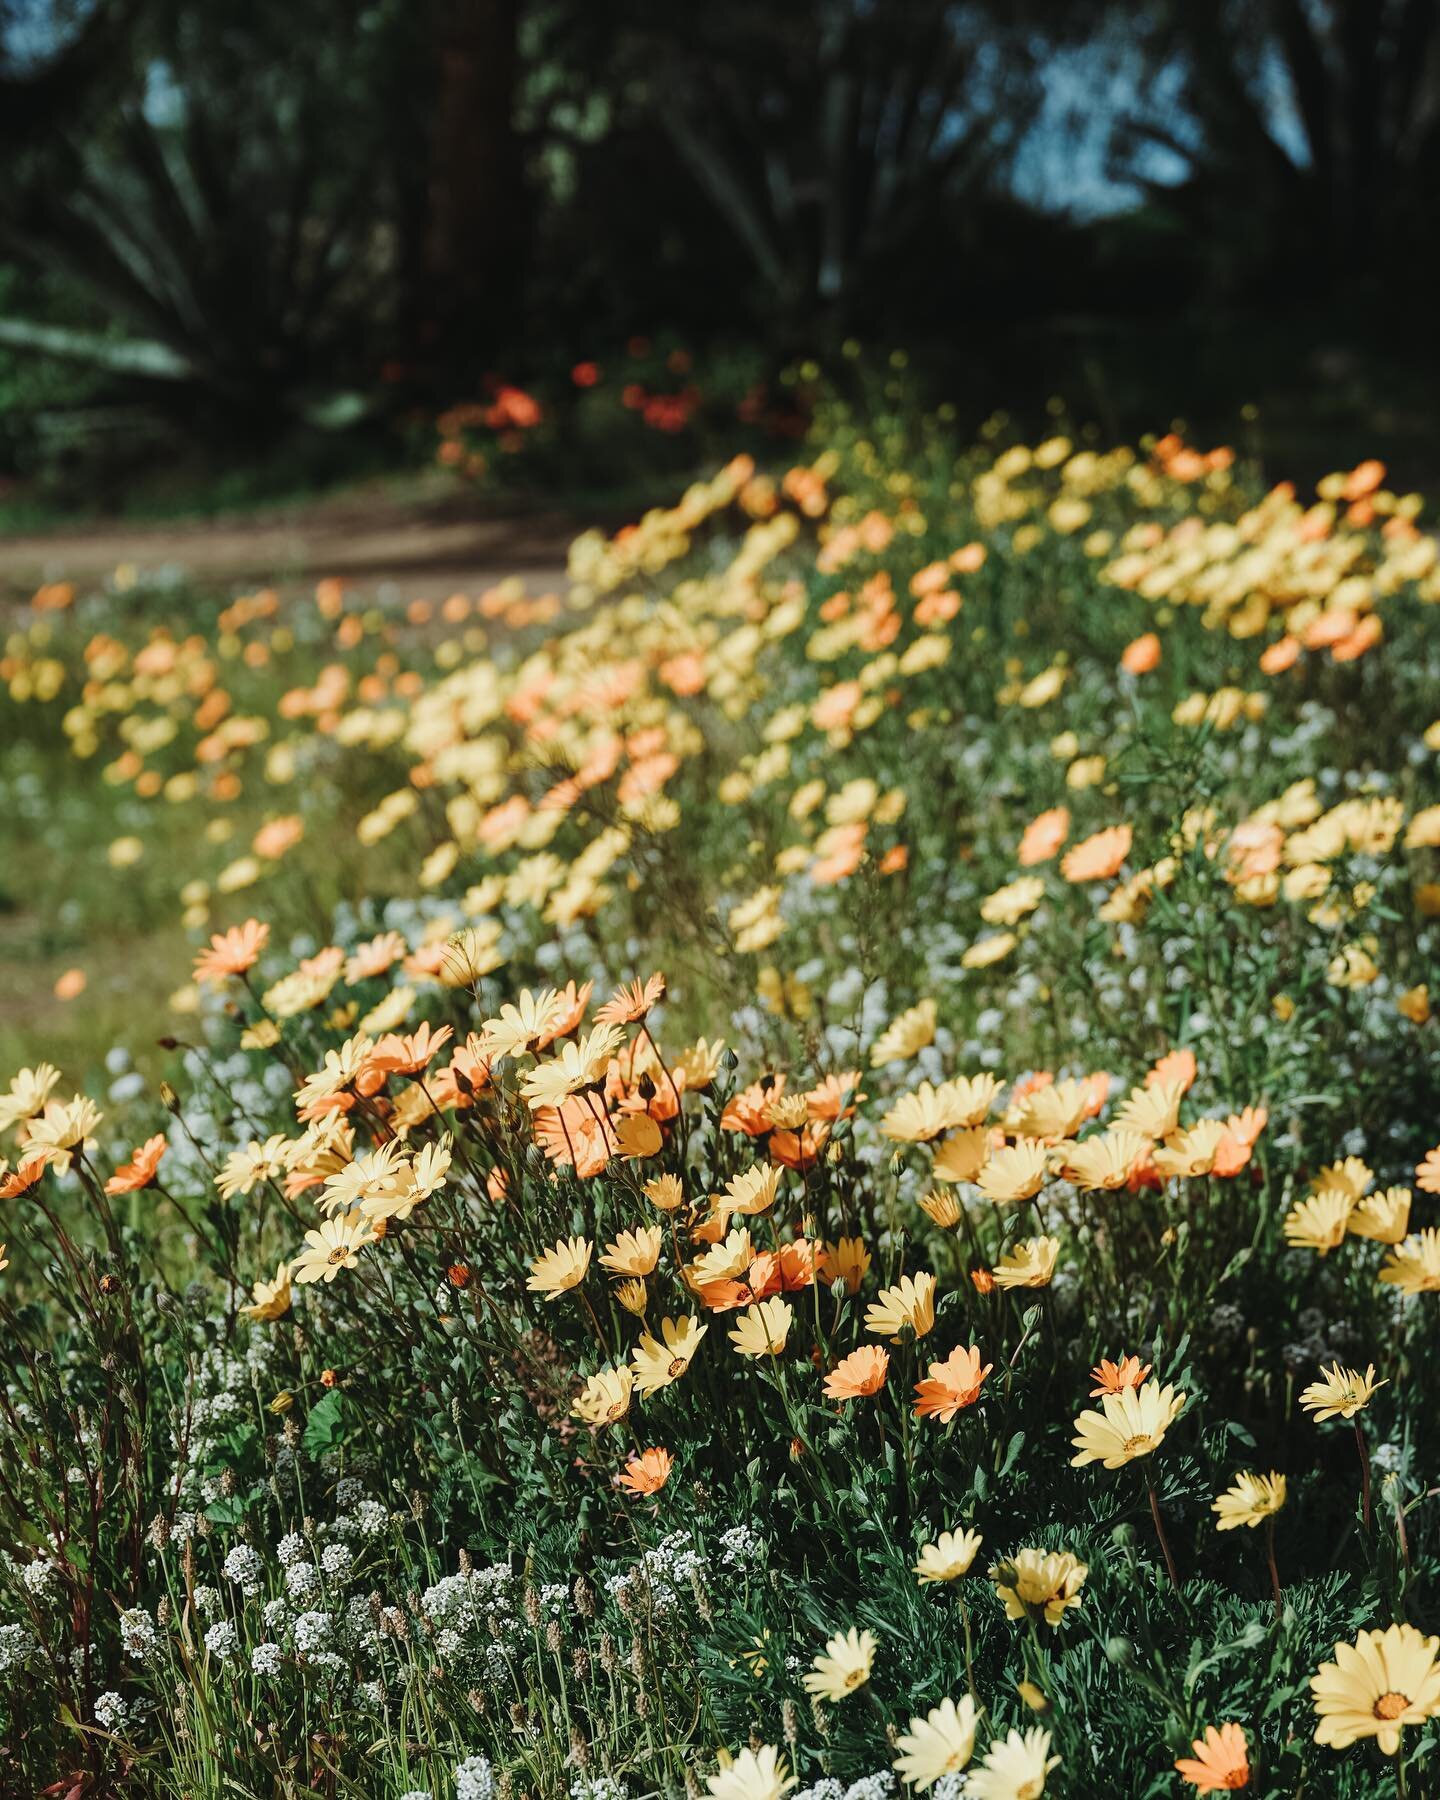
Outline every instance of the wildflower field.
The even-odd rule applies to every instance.
[[[570,590],[383,605],[328,582],[302,601],[119,582],[96,594],[51,586],[4,620],[0,730],[6,988],[44,968],[44,1001],[0,1010],[0,1792],[343,1800],[879,1800],[1440,1794],[1440,1070],[1430,992],[1440,978],[1440,555],[1419,506],[1370,461],[1303,492],[1262,485],[1235,454],[1166,437],[1129,450],[1069,437],[958,449],[943,423],[822,408],[788,470],[736,460],[625,531],[572,546]]]

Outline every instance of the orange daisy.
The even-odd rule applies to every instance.
[[[1139,1387],[1151,1371],[1151,1364],[1142,1365],[1136,1356],[1122,1354],[1118,1363],[1104,1358],[1090,1371],[1091,1378],[1098,1384],[1091,1391],[1091,1397],[1101,1397],[1108,1393],[1113,1394]]]
[[[829,1399],[843,1401],[875,1394],[886,1382],[890,1354],[881,1347],[866,1345],[847,1355],[824,1379],[824,1392]]]
[[[978,1348],[957,1346],[944,1361],[929,1364],[929,1378],[915,1384],[916,1402],[915,1417],[935,1417],[947,1424],[957,1412],[977,1402],[984,1381],[993,1368],[991,1364],[982,1365]]]
[[[0,1200],[19,1197],[35,1185],[48,1165],[43,1157],[36,1157],[21,1162],[14,1171],[9,1171],[4,1161],[0,1158]]]
[[[1060,806],[1043,812],[1030,823],[1022,836],[1017,854],[1017,860],[1022,867],[1029,867],[1052,859],[1068,835],[1071,817],[1067,808]]]
[[[212,936],[209,949],[197,956],[194,966],[194,976],[199,983],[220,982],[229,977],[243,974],[254,966],[269,940],[269,926],[252,918],[243,924]]]
[[[1104,829],[1074,846],[1062,859],[1061,871],[1067,882],[1079,883],[1108,879],[1116,874],[1128,855],[1132,844],[1133,832],[1129,825],[1120,825]]]
[[[1177,1083],[1185,1093],[1194,1082],[1197,1072],[1197,1064],[1193,1052],[1188,1049],[1176,1049],[1160,1058],[1144,1078],[1147,1088]]]
[[[1440,1194],[1440,1145],[1428,1151],[1416,1169],[1416,1185],[1424,1192]]]
[[[665,976],[657,971],[642,984],[638,978],[629,984],[621,984],[612,996],[596,1012],[595,1019],[598,1024],[625,1024],[643,1020],[651,1009],[663,996],[666,990]]]
[[[1157,634],[1149,632],[1131,641],[1126,647],[1121,658],[1121,666],[1128,673],[1138,676],[1152,671],[1158,666],[1161,659],[1161,643]]]
[[[131,1160],[119,1168],[105,1183],[105,1194],[116,1195],[138,1191],[149,1185],[154,1178],[160,1162],[169,1147],[165,1134],[161,1133],[153,1136],[132,1152]]]
[[[1193,1785],[1199,1794],[1240,1790],[1250,1785],[1250,1771],[1246,1736],[1240,1725],[1232,1722],[1219,1727],[1208,1727],[1202,1738],[1192,1741],[1194,1757],[1178,1759],[1174,1766],[1185,1781]]]
[[[618,1484],[638,1496],[644,1497],[657,1493],[668,1481],[673,1465],[670,1453],[664,1447],[652,1447],[630,1458],[624,1471],[616,1477]]]

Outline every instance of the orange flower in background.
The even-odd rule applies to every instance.
[[[1228,1723],[1218,1728],[1209,1726],[1202,1737],[1192,1742],[1193,1757],[1178,1759],[1175,1764],[1176,1771],[1201,1794],[1241,1790],[1249,1785],[1251,1775],[1246,1734],[1237,1723]]]
[[[1259,666],[1262,672],[1268,675],[1274,675],[1284,672],[1294,665],[1299,657],[1301,649],[1300,643],[1295,637],[1287,635],[1268,646],[1259,659]]]
[[[1161,661],[1161,643],[1157,634],[1149,632],[1131,641],[1126,647],[1121,658],[1121,666],[1126,672],[1137,676],[1153,671]]]
[[[761,1137],[773,1129],[768,1112],[771,1106],[785,1092],[786,1076],[782,1074],[764,1077],[748,1086],[727,1103],[721,1121],[723,1129],[742,1132],[749,1137]]]
[[[1017,854],[1017,862],[1023,867],[1030,867],[1053,858],[1068,835],[1071,821],[1068,809],[1060,806],[1041,813],[1027,827],[1021,839]]]
[[[1440,1194],[1440,1145],[1428,1151],[1416,1169],[1416,1185],[1424,1192]]]
[[[993,1368],[991,1364],[982,1365],[978,1348],[957,1346],[943,1362],[939,1361],[929,1364],[929,1377],[915,1384],[916,1402],[914,1410],[916,1417],[936,1417],[943,1423],[949,1422],[957,1412],[977,1402],[984,1381]]]
[[[1374,458],[1361,461],[1347,477],[1341,494],[1344,499],[1352,503],[1373,494],[1380,486],[1386,474],[1386,464]]]
[[[194,978],[200,983],[218,983],[231,976],[242,975],[254,966],[269,940],[269,926],[252,918],[243,924],[211,937],[210,947],[195,959]]]
[[[153,1136],[132,1152],[131,1160],[117,1169],[105,1184],[106,1195],[117,1195],[141,1190],[153,1181],[160,1162],[168,1149],[168,1143],[165,1134],[161,1133]]]
[[[53,991],[56,998],[62,1001],[69,1001],[77,998],[86,989],[87,979],[85,972],[77,967],[64,972],[55,982]]]
[[[843,1358],[825,1378],[824,1391],[828,1398],[841,1402],[875,1394],[884,1384],[888,1375],[889,1355],[885,1349],[866,1344]]]
[[[1078,883],[1108,879],[1116,874],[1128,855],[1133,841],[1133,831],[1129,825],[1112,826],[1094,834],[1073,847],[1061,861],[1061,872],[1067,881]]]
[[[1104,1358],[1089,1372],[1096,1385],[1091,1391],[1091,1398],[1140,1387],[1151,1371],[1151,1364],[1141,1364],[1137,1356],[1122,1354],[1119,1363]]]
[[[1186,1048],[1174,1050],[1161,1057],[1147,1073],[1145,1079],[1145,1087],[1150,1088],[1172,1084],[1178,1085],[1183,1095],[1192,1086],[1197,1074],[1197,1061],[1192,1051]]]
[[[672,1471],[673,1463],[671,1455],[666,1448],[655,1446],[631,1457],[624,1471],[617,1476],[617,1483],[635,1495],[643,1497],[655,1494],[666,1485]]]
[[[572,978],[559,993],[557,1013],[550,1023],[547,1031],[535,1040],[534,1051],[538,1055],[560,1039],[569,1035],[582,1023],[593,991],[593,981],[588,981],[578,988]]]

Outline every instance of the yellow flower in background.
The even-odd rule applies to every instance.
[[[866,1310],[865,1327],[870,1333],[890,1337],[892,1342],[898,1342],[902,1331],[908,1326],[917,1338],[924,1337],[933,1328],[936,1279],[932,1273],[922,1271],[913,1276],[904,1276],[897,1284],[884,1290]]]
[[[779,1355],[784,1349],[795,1314],[791,1305],[777,1295],[748,1307],[728,1334],[729,1340],[740,1355],[754,1358],[766,1355]]]
[[[252,1290],[252,1301],[239,1309],[243,1315],[259,1322],[273,1322],[290,1310],[292,1294],[289,1265],[281,1261],[273,1280],[257,1279]]]
[[[825,1277],[832,1282],[840,1281],[849,1293],[856,1294],[872,1263],[871,1253],[860,1237],[842,1237],[832,1246],[827,1247],[824,1265]]]
[[[941,1533],[937,1539],[922,1546],[914,1570],[920,1585],[952,1581],[968,1573],[983,1542],[981,1534],[973,1529]]]
[[[41,1062],[33,1068],[22,1068],[12,1080],[8,1092],[0,1095],[0,1131],[6,1130],[40,1113],[43,1109],[50,1094],[61,1079],[60,1070],[49,1063]]]
[[[1371,1170],[1360,1158],[1351,1156],[1321,1169],[1311,1183],[1312,1193],[1338,1189],[1347,1193],[1353,1201],[1358,1201],[1370,1186],[1374,1178]]]
[[[1296,1204],[1285,1217],[1282,1228],[1287,1241],[1293,1246],[1311,1248],[1323,1257],[1345,1239],[1355,1202],[1342,1188],[1323,1190]]]
[[[1047,1146],[1039,1138],[1021,1138],[1015,1145],[993,1152],[976,1178],[976,1184],[985,1196],[998,1204],[1011,1203],[1034,1198],[1047,1179],[1049,1155]]]
[[[977,940],[961,955],[961,966],[967,969],[977,969],[991,966],[1000,961],[1015,948],[1017,940],[1014,934],[1008,931],[987,936]]]
[[[1327,1368],[1322,1368],[1322,1379],[1308,1385],[1299,1396],[1301,1406],[1314,1414],[1318,1423],[1337,1416],[1350,1419],[1367,1406],[1380,1385],[1388,1385],[1386,1380],[1376,1381],[1374,1365],[1369,1365],[1363,1375],[1356,1370],[1342,1367],[1338,1362]]]
[[[1349,1216],[1348,1229],[1352,1235],[1391,1245],[1399,1243],[1407,1234],[1412,1201],[1410,1189],[1397,1185],[1367,1196],[1356,1203]]]
[[[877,1644],[869,1630],[859,1631],[852,1628],[828,1638],[823,1654],[816,1655],[811,1668],[802,1678],[805,1689],[813,1696],[833,1702],[842,1700],[869,1681]]]
[[[1363,1737],[1374,1737],[1381,1752],[1393,1756],[1400,1750],[1402,1727],[1421,1725],[1440,1712],[1440,1668],[1437,1663],[1440,1641],[1405,1623],[1361,1632],[1355,1644],[1336,1643],[1334,1661],[1323,1663],[1311,1681],[1312,1701],[1319,1720],[1314,1736],[1317,1743],[1342,1750]]]
[[[1156,1451],[1170,1428],[1183,1410],[1187,1396],[1170,1385],[1162,1387],[1149,1381],[1138,1387],[1102,1395],[1100,1409],[1083,1412],[1074,1420],[1077,1435],[1072,1441],[1077,1453],[1071,1460],[1074,1467],[1099,1461],[1110,1471]]]
[[[958,1704],[948,1697],[922,1717],[911,1717],[908,1730],[896,1737],[895,1747],[899,1753],[893,1766],[906,1782],[922,1793],[945,1776],[959,1773],[967,1767],[973,1754],[977,1717],[974,1699],[967,1693]]]
[[[879,1068],[888,1063],[909,1060],[934,1041],[937,1016],[936,1002],[932,999],[925,999],[902,1014],[891,1023],[871,1047],[869,1060],[872,1067]]]
[[[1052,1279],[1059,1249],[1059,1240],[1049,1235],[1021,1241],[1014,1244],[992,1271],[995,1284],[1002,1289],[1019,1288],[1037,1288],[1047,1286]]]
[[[980,916],[986,923],[1011,927],[1035,909],[1044,897],[1045,887],[1043,879],[1035,876],[1023,876],[995,891],[980,904]]]
[[[1417,1025],[1425,1025],[1431,1016],[1431,1006],[1428,985],[1421,983],[1402,993],[1397,1002],[1397,1010],[1410,1022]]]
[[[529,1291],[539,1293],[547,1301],[553,1301],[583,1281],[590,1265],[593,1245],[585,1238],[579,1235],[560,1239],[531,1264],[531,1272],[526,1284]]]
[[[936,1225],[945,1230],[954,1228],[963,1216],[964,1209],[955,1194],[942,1190],[932,1190],[918,1197],[918,1205]]]
[[[756,1216],[766,1212],[774,1205],[778,1192],[781,1170],[774,1164],[758,1164],[731,1179],[723,1193],[714,1199],[716,1213],[727,1217],[736,1213],[746,1216]],[[803,1123],[805,1115],[802,1102],[802,1113],[797,1125]]]
[[[937,1180],[949,1183],[976,1181],[990,1154],[991,1146],[989,1133],[981,1127],[973,1127],[949,1133],[937,1147],[931,1171]]]
[[[675,1175],[665,1174],[646,1181],[642,1190],[645,1195],[657,1209],[668,1213],[677,1209],[684,1204],[683,1187]]]
[[[1117,1109],[1115,1124],[1135,1131],[1154,1142],[1168,1138],[1177,1130],[1179,1111],[1186,1089],[1181,1081],[1166,1081],[1135,1088],[1125,1102]]]
[[[1239,1473],[1231,1487],[1217,1497],[1212,1504],[1212,1510],[1217,1516],[1217,1529],[1222,1531],[1245,1527],[1254,1528],[1281,1510],[1287,1498],[1287,1485],[1285,1476],[1273,1471],[1267,1475],[1245,1472]]]
[[[1150,1149],[1150,1140],[1139,1132],[1123,1128],[1115,1128],[1068,1147],[1056,1146],[1064,1151],[1063,1174],[1083,1191],[1110,1191],[1124,1186],[1135,1166],[1146,1157]]]
[[[1089,1568],[1071,1553],[1027,1547],[991,1567],[989,1574],[1010,1620],[1018,1621],[1029,1616],[1052,1627],[1059,1626],[1066,1611],[1079,1605]]]
[[[1431,1227],[1404,1239],[1400,1245],[1392,1250],[1380,1270],[1379,1279],[1382,1283],[1396,1287],[1408,1295],[1440,1291],[1440,1228]]]

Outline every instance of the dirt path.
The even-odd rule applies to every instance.
[[[509,575],[523,575],[532,594],[563,586],[567,546],[584,523],[558,513],[534,512],[504,518],[482,516],[473,496],[418,484],[408,492],[391,482],[375,482],[300,505],[264,509],[202,521],[144,522],[110,520],[0,538],[0,598],[23,599],[43,581],[98,582],[126,563],[143,571],[180,565],[198,581],[224,587],[307,584],[329,575],[369,589],[393,582],[409,597],[440,598],[458,590],[475,593]]]

